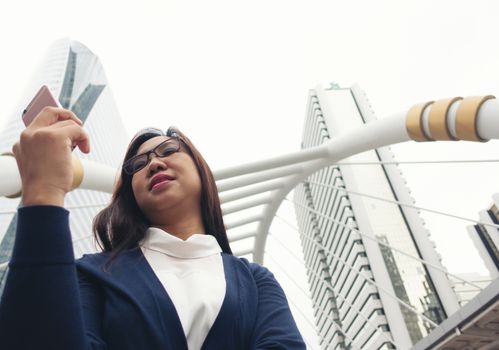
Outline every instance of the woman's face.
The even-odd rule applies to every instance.
[[[181,143],[180,151],[165,157],[158,158],[155,154],[150,156],[151,160],[144,168],[134,174],[132,178],[132,188],[138,205],[146,216],[152,221],[155,216],[159,213],[175,212],[177,210],[199,210],[201,187],[201,182],[200,177],[194,162]],[[165,136],[157,136],[146,141],[139,147],[137,154],[145,153],[170,137]]]

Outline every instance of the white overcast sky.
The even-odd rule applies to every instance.
[[[308,90],[320,83],[336,82],[345,87],[357,82],[365,90],[378,119],[409,108],[413,103],[458,95],[499,94],[499,26],[497,1],[318,1],[314,0],[190,1],[96,1],[96,0],[2,1],[0,8],[0,100],[2,104],[0,123],[18,112],[15,108],[45,50],[56,39],[68,37],[82,42],[101,58],[125,125],[130,135],[140,128],[153,125],[165,128],[177,124],[198,146],[214,169],[297,150],[300,143]],[[409,165],[401,167],[417,205],[477,219],[479,211],[491,205],[491,194],[498,192],[499,164],[486,165]],[[484,271],[466,236],[466,222],[423,214],[446,266],[453,272]],[[450,144],[406,144],[392,147],[398,160],[498,159],[498,143],[472,144],[462,142]]]

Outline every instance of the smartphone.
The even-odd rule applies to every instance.
[[[39,90],[23,112],[22,115],[22,119],[25,125],[28,126],[44,107],[50,106],[53,107],[61,107],[58,101],[52,94],[47,86],[43,85]]]
[[[47,86],[43,85],[39,90],[23,112],[22,115],[22,119],[26,127],[27,127],[40,112],[43,108],[48,106],[53,107],[62,107],[58,101],[52,94]],[[74,150],[76,146],[74,143],[72,146],[72,150]]]

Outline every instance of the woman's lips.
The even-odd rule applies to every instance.
[[[162,181],[154,184],[151,189],[151,191],[154,191],[162,188],[166,186],[171,182],[174,180],[172,180],[166,179]]]
[[[154,176],[153,177],[150,182],[149,190],[152,191],[156,186],[165,182],[169,182],[176,179],[171,176],[166,174],[159,173],[161,174],[157,174]]]

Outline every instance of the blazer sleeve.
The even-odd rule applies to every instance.
[[[284,292],[272,273],[266,268],[257,264],[252,263],[250,266],[257,286],[258,296],[257,314],[253,337],[253,343],[256,349],[287,349],[306,349],[305,344],[293,318]]]
[[[28,206],[19,209],[15,242],[6,282],[0,305],[0,342],[5,349],[102,350],[106,347],[102,341],[86,335],[82,306],[69,225],[69,212],[63,208],[54,206]],[[85,280],[80,280],[86,300],[83,304],[87,312],[93,302],[88,289],[85,289]],[[86,321],[92,317],[85,316]]]

